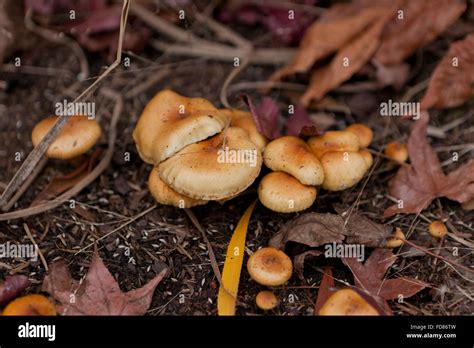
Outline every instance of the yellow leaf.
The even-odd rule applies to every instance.
[[[245,244],[249,221],[254,208],[257,201],[254,201],[247,209],[241,218],[233,234],[228,247],[222,275],[222,284],[219,290],[217,302],[218,311],[218,315],[235,315],[235,311],[238,288],[243,261]]]

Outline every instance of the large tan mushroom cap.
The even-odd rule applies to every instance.
[[[217,109],[206,99],[184,97],[170,90],[164,90],[155,95],[145,108],[134,130],[133,135],[140,156],[146,163],[158,164],[176,153],[188,145],[201,141],[222,131],[229,123],[229,118]]]
[[[364,150],[360,150],[359,153],[363,158],[366,164],[367,170],[371,168],[373,164],[373,158],[372,153],[365,149]]]
[[[367,164],[362,155],[358,152],[328,152],[321,159],[321,163],[324,169],[325,177],[322,187],[330,191],[340,191],[351,187],[357,184],[363,177],[367,169]]]
[[[329,131],[322,135],[323,136],[312,137],[308,140],[308,144],[315,155],[320,160],[326,152],[341,152],[349,151],[354,152],[359,151],[360,146],[359,139],[353,132],[345,131]]]
[[[323,169],[319,160],[312,152],[308,145],[304,141],[299,138],[291,136],[284,136],[270,142],[265,149],[263,156],[265,165],[274,171],[282,171],[287,173],[299,180],[302,184],[315,186],[322,184],[324,177]]]
[[[260,150],[263,150],[268,142],[268,139],[258,131],[254,121],[250,112],[247,112],[234,109],[218,109],[224,114],[231,118],[230,125],[233,127],[240,127],[248,132],[251,140]]]
[[[181,194],[175,191],[163,182],[159,176],[158,168],[156,166],[150,173],[149,179],[148,183],[150,192],[157,202],[167,205],[171,205],[180,208],[189,208],[194,206],[206,204],[209,201],[203,200],[195,199]]]
[[[249,257],[247,264],[247,268],[251,278],[259,284],[267,286],[278,286],[284,284],[291,278],[293,267],[291,259],[286,254],[280,250],[272,247],[267,247],[258,250]]]
[[[71,116],[61,130],[58,135],[46,151],[46,157],[64,160],[73,158],[85,153],[96,144],[101,135],[101,129],[99,123],[95,120],[86,118],[88,116],[76,116]],[[56,122],[57,117],[50,117],[39,122],[34,128],[32,132],[32,144],[36,147]]]
[[[315,187],[303,185],[295,178],[283,172],[273,172],[266,175],[261,181],[258,190],[259,199],[264,206],[274,211],[284,213],[296,212],[304,210],[310,207],[316,199],[317,191]]]
[[[366,316],[377,316],[379,315],[378,311],[365,300],[355,291],[351,289],[341,289],[332,294],[321,308],[318,315],[329,316],[349,316],[353,315]]]
[[[226,131],[206,140],[187,146],[172,157],[161,163],[158,168],[162,180],[176,191],[190,197],[198,199],[213,200],[223,199],[237,194],[243,191],[251,185],[260,173],[262,162],[261,152],[250,139],[247,132],[241,128],[229,127]]]
[[[347,127],[346,130],[356,135],[359,141],[360,145],[361,148],[365,148],[369,146],[372,141],[373,137],[373,131],[368,127],[364,125],[359,123],[355,123]]]

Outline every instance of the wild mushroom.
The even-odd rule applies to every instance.
[[[322,187],[330,191],[340,191],[351,187],[357,184],[361,180],[368,169],[366,159],[358,152],[328,152],[324,154],[320,160],[324,171],[324,180]]]
[[[85,153],[96,144],[101,135],[101,129],[99,123],[94,119],[89,119],[85,116],[78,115],[71,116],[52,143],[48,148],[46,152],[47,157],[56,159],[65,160],[72,159]],[[44,137],[53,126],[57,119],[56,117],[52,117],[41,120],[35,127],[32,132],[32,142],[35,147],[39,144]]]
[[[365,149],[361,150],[360,149],[359,153],[363,158],[366,164],[367,168],[368,169],[370,169],[372,167],[373,163],[373,157],[371,152]]]
[[[315,187],[303,185],[297,179],[290,175],[283,172],[272,172],[264,176],[259,185],[258,192],[260,202],[266,207],[276,212],[287,213],[300,211],[308,208],[315,202],[317,191]]]
[[[364,125],[359,123],[355,123],[347,127],[345,130],[350,132],[357,136],[361,148],[365,148],[369,146],[372,141],[373,137],[373,131],[368,127]]]
[[[378,316],[379,312],[356,292],[355,290],[347,288],[348,289],[342,289],[337,291],[330,296],[321,308],[318,315],[325,316],[351,316],[355,315],[362,316]]]
[[[438,239],[442,238],[446,235],[448,231],[446,226],[442,221],[438,220],[431,222],[429,226],[429,233],[434,237]]]
[[[388,144],[387,145],[384,151],[384,154],[395,162],[402,163],[406,162],[408,158],[408,153],[406,145],[398,142],[392,142]]]
[[[262,162],[261,152],[250,139],[246,131],[237,127],[229,127],[226,131],[206,140],[188,146],[158,165],[158,171],[161,179],[174,190],[189,197],[206,200],[220,200],[237,194],[243,191],[251,185],[260,173]]]
[[[164,182],[163,182],[159,176],[158,168],[156,166],[150,173],[148,183],[149,188],[150,192],[157,202],[162,203],[160,204],[170,205],[181,208],[188,208],[199,205],[203,205],[209,202],[205,200],[196,199],[186,196],[175,191],[171,188]]]
[[[393,235],[393,238],[390,238],[387,242],[387,248],[395,248],[400,247],[404,243],[402,239],[405,239],[405,236],[403,232],[400,228],[396,227],[395,231]]]
[[[230,118],[230,127],[239,127],[247,131],[251,140],[262,152],[268,142],[268,139],[258,131],[255,123],[251,113],[234,109],[219,109],[219,111]]]
[[[271,310],[275,308],[278,304],[278,299],[272,291],[265,290],[259,292],[256,297],[256,303],[257,307],[265,311]]]
[[[280,171],[288,173],[297,179],[301,184],[315,186],[322,184],[324,179],[324,174],[323,169],[319,160],[312,152],[308,145],[301,138],[290,136],[284,136],[270,142],[266,147],[263,156],[264,162],[266,166],[274,171]]]
[[[267,247],[258,250],[249,257],[247,264],[247,268],[251,278],[259,284],[267,286],[278,286],[287,282],[291,277],[293,268],[291,259],[286,254],[280,250],[272,247]]]
[[[331,152],[356,152],[360,150],[360,145],[359,138],[353,133],[346,130],[341,131],[328,131],[322,135],[308,139],[308,144],[312,151],[318,159],[321,159],[326,153]]]
[[[199,98],[188,98],[180,95],[170,90],[163,90],[155,95],[151,101],[146,105],[134,130],[133,135],[140,157],[146,162],[156,165],[177,153],[187,146],[208,138],[222,131],[229,124],[230,119],[205,99]]]
[[[3,312],[3,316],[55,316],[57,313],[54,305],[49,299],[42,295],[34,294],[17,298],[8,304],[5,308]]]

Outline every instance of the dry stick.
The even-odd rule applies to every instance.
[[[231,108],[233,107],[229,104],[227,96],[228,96],[228,88],[233,79],[240,73],[249,65],[251,53],[252,51],[250,50],[248,51],[247,51],[243,59],[242,63],[238,68],[233,70],[227,77],[225,80],[221,89],[220,96],[220,100],[223,105],[227,108]]]
[[[72,188],[53,200],[28,208],[4,214],[0,214],[0,221],[22,218],[42,213],[55,208],[67,201],[77,194],[95,180],[110,164],[113,154],[116,138],[116,126],[120,115],[123,109],[123,101],[120,94],[104,87],[101,90],[105,97],[116,98],[116,105],[115,105],[109,131],[108,142],[108,147],[104,156],[96,167],[78,183]]]
[[[37,250],[44,267],[47,272],[49,269],[46,261],[39,247],[35,241],[27,224],[25,223],[23,223],[23,227],[24,227],[26,233],[33,244],[36,250]]]
[[[230,94],[243,90],[250,89],[283,89],[297,91],[304,91],[307,89],[307,85],[300,84],[296,83],[287,82],[269,81],[245,81],[234,84],[228,88]]]
[[[37,146],[32,150],[5,189],[0,198],[0,207],[4,206],[18,188],[29,176],[46,151],[68,120],[68,116],[59,116],[55,123]],[[73,100],[72,104],[76,102],[98,85],[106,76],[120,64],[122,51],[123,41],[130,2],[130,0],[124,0],[121,17],[118,48],[116,60],[107,68],[101,76],[77,97]],[[3,215],[0,215],[0,220]]]
[[[47,163],[49,158],[45,157],[44,156],[36,166],[33,171],[25,182],[21,186],[16,193],[5,206],[2,210],[5,212],[10,210],[18,200],[32,183],[43,169]]]
[[[166,76],[170,74],[171,70],[169,69],[163,69],[154,74],[147,80],[131,89],[127,92],[125,94],[125,99],[130,99],[135,97],[143,93],[156,83],[162,79]]]

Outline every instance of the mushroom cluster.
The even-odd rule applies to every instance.
[[[320,136],[312,137],[306,142],[297,137],[287,136],[276,139],[269,143],[264,150],[263,157],[265,165],[273,171],[265,176],[262,180],[259,187],[259,198],[263,205],[272,210],[284,213],[301,211],[311,206],[315,202],[318,186],[330,191],[340,191],[356,185],[363,177],[372,165],[373,161],[372,154],[366,149],[371,143],[373,136],[371,129],[361,124],[353,124],[344,130],[338,131],[329,131]]]
[[[159,203],[184,208],[205,204],[212,200],[226,200],[240,193],[250,186],[259,175],[262,164],[261,152],[266,143],[266,139],[258,133],[250,113],[229,109],[219,110],[205,99],[184,97],[170,90],[163,90],[155,95],[145,108],[134,130],[133,135],[140,157],[146,162],[154,166],[148,181],[150,192]]]

